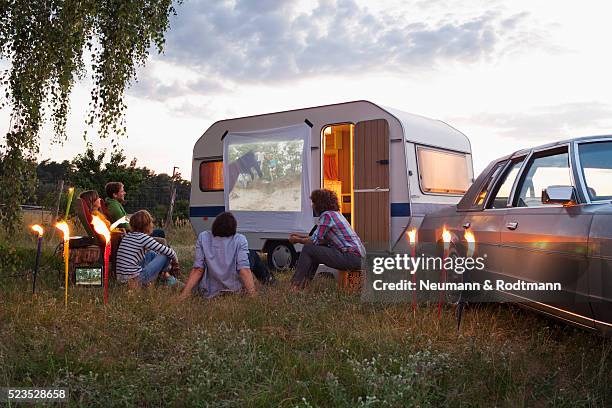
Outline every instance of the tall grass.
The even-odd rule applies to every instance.
[[[100,289],[71,288],[70,305],[65,309],[52,262],[45,265],[37,297],[31,296],[27,279],[4,279],[0,284],[0,386],[69,387],[72,405],[81,406],[364,406],[611,406],[612,342],[507,305],[469,306],[459,334],[456,330],[453,307],[446,308],[439,322],[436,307],[421,306],[414,313],[410,305],[377,305],[361,303],[357,297],[337,293],[333,280],[318,278],[306,293],[293,294],[288,291],[288,275],[281,275],[277,287],[261,288],[258,298],[229,296],[210,301],[195,298],[177,305],[174,291],[158,287],[130,293],[124,287],[112,286],[109,305],[102,305]],[[168,231],[172,246],[184,246],[182,264],[188,267],[194,252],[186,231]]]

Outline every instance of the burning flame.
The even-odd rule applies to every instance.
[[[447,230],[445,226],[443,228],[442,237],[444,244],[444,248],[446,252],[449,248],[451,240],[452,237],[450,232]]]
[[[410,244],[413,245],[417,242],[416,241],[417,232],[416,228],[410,229],[412,230],[407,231],[407,234]]]
[[[104,236],[106,243],[110,242],[111,236],[110,231],[102,219],[97,216],[93,216],[92,219],[92,224],[95,231],[97,233],[103,236]]]
[[[44,233],[44,231],[41,225],[36,224],[32,226],[31,225],[31,229],[35,232],[39,234],[37,235],[40,237],[42,237]]]
[[[464,233],[464,237],[468,244],[467,245],[467,256],[470,257],[473,255],[475,247],[475,242],[476,242],[474,234],[471,231],[467,231]]]
[[[124,223],[128,223],[129,221],[127,217],[128,216],[124,216],[122,217],[116,221],[110,226],[110,230],[112,231],[113,230],[119,225]]]
[[[56,223],[55,227],[61,231],[62,231],[63,235],[63,240],[65,241],[69,241],[70,235],[69,227],[67,223],[64,221]]]
[[[451,234],[444,226],[442,234],[442,238],[445,244],[448,243],[450,243],[451,239]]]

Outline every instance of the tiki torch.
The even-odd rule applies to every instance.
[[[68,190],[67,200],[67,204],[65,218],[67,221],[69,214],[69,212],[73,198],[74,194],[74,187],[70,187]]]
[[[451,235],[444,225],[443,229],[442,236],[444,247],[443,257],[442,264],[442,283],[445,284],[446,282],[446,269],[445,264],[447,259],[449,255],[450,244],[451,240]],[[444,290],[443,288],[439,293],[438,314],[438,319],[442,318],[441,317],[441,307]]]
[[[416,228],[412,228],[411,230],[407,231],[407,236],[408,236],[411,253],[411,257],[415,259],[416,253],[416,242],[417,232]],[[413,310],[417,309],[416,308],[416,270],[412,271],[413,275],[413,284],[414,286],[412,300]]]
[[[466,240],[467,244],[466,257],[468,258],[472,257],[475,251],[475,238],[474,234],[470,231],[465,231],[464,236],[465,241]],[[462,315],[466,302],[462,299],[461,295],[457,304],[456,314],[457,328],[457,332],[459,332],[462,319]]]
[[[464,237],[467,243],[467,247],[466,256],[468,257],[472,257],[475,251],[475,238],[474,234],[470,231],[466,231],[464,234]]]
[[[35,263],[35,267],[33,273],[33,283],[32,292],[34,296],[35,290],[36,279],[40,263],[41,252],[42,248],[42,242],[44,230],[40,225],[36,224],[32,226],[31,225],[31,229],[38,234],[37,246],[37,250]]]
[[[70,233],[68,224],[64,221],[55,224],[56,228],[63,232],[63,237],[64,251],[65,275],[65,306],[67,306],[68,300],[68,285],[69,263],[69,245]]]
[[[108,283],[109,267],[109,263],[111,248],[111,235],[110,231],[107,226],[102,219],[97,216],[92,216],[92,222],[95,232],[103,236],[105,240],[104,261],[104,303],[107,304],[108,300]]]

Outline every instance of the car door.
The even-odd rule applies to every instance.
[[[474,205],[480,210],[466,213],[463,222],[464,230],[472,232],[476,240],[476,250],[474,257],[485,257],[485,267],[483,271],[475,270],[470,273],[470,281],[482,282],[500,277],[503,272],[503,260],[500,253],[500,236],[508,201],[514,184],[525,157],[521,156],[499,163],[497,168],[492,171],[489,181],[485,184],[483,189],[476,197]],[[481,292],[482,300],[489,300],[490,293]]]
[[[537,282],[561,283],[561,290],[557,292],[540,292],[525,290],[515,290],[507,291],[515,301],[526,301],[531,305],[547,312],[592,327],[592,315],[589,303],[588,282],[586,271],[588,264],[587,252],[588,236],[592,215],[585,212],[582,205],[565,206],[542,203],[542,190],[550,186],[575,186],[570,164],[569,145],[561,145],[556,147],[533,152],[521,172],[518,182],[514,188],[511,207],[506,210],[500,237],[504,280],[509,283],[520,281],[531,283]]]
[[[577,178],[581,180],[584,187],[585,198],[589,203],[589,209],[594,213],[589,236],[589,289],[591,300],[591,306],[596,327],[605,332],[612,333],[612,138],[601,138],[593,140],[581,141],[577,144],[577,149],[574,155],[577,159]]]

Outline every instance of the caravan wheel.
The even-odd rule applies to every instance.
[[[297,254],[292,244],[286,241],[277,241],[272,243],[268,246],[267,255],[268,264],[269,268],[277,270],[282,269],[290,268],[294,267],[297,261]]]

